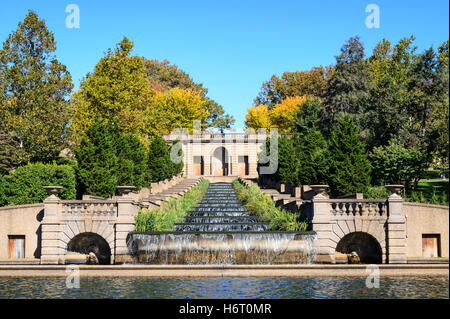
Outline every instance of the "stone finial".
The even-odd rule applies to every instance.
[[[49,196],[55,196],[64,188],[61,186],[43,186],[43,187],[46,191]]]
[[[325,192],[326,192],[329,187],[328,185],[309,185],[310,188],[317,194],[321,194]]]
[[[397,184],[393,185],[385,185],[385,188],[393,194],[397,194],[397,195],[401,196],[401,192],[404,186],[400,184]]]
[[[137,188],[134,186],[117,186],[116,188],[119,194],[119,195],[123,196],[127,196],[130,192],[134,191]]]

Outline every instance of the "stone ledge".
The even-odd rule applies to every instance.
[[[273,277],[296,277],[325,276],[329,277],[350,276],[356,276],[367,277],[366,265],[333,264],[333,265],[316,264],[302,265],[296,264],[292,265],[189,265],[79,265],[80,276],[125,277],[165,277],[169,276],[192,277],[223,277],[227,276],[246,277],[258,276]],[[418,276],[422,275],[435,276],[449,276],[448,264],[399,264],[393,265],[379,264],[380,276]],[[0,277],[18,276],[27,277],[66,277],[66,265],[0,265]]]

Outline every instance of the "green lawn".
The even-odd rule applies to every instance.
[[[447,179],[444,180],[440,179],[430,179],[426,180],[422,180],[418,183],[418,187],[413,190],[405,190],[405,201],[416,202],[433,204],[442,205],[449,205],[449,180]]]

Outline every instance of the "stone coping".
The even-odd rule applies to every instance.
[[[364,199],[346,198],[333,198],[331,199],[327,199],[328,202],[333,203],[383,203],[387,202],[387,199]]]
[[[20,205],[10,206],[0,207],[0,211],[4,210],[19,209],[24,208],[41,207],[42,207],[43,209],[44,205],[43,203],[36,203],[32,204],[28,204]]]
[[[404,200],[403,205],[412,206],[423,207],[436,208],[449,210],[449,206],[442,205],[438,205],[432,204],[423,203],[409,202],[405,201]]]
[[[151,265],[128,264],[124,265],[78,265],[81,277],[256,277],[327,277],[354,276],[367,277],[367,265],[347,265],[299,264],[267,265]],[[437,264],[379,264],[380,276],[449,276],[449,265]],[[67,265],[0,265],[0,277],[67,277]]]
[[[153,232],[130,232],[129,235],[153,235],[172,234],[176,235],[189,234],[196,234],[200,235],[205,234],[226,234],[224,235],[231,234],[229,235],[236,234],[288,234],[309,235],[314,235],[317,233],[313,231],[303,231],[305,232],[297,231],[228,231],[230,232],[224,231],[220,231],[216,232],[212,231],[207,231],[203,232],[197,231],[157,231]]]

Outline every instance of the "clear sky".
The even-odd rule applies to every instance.
[[[369,54],[376,43],[384,38],[396,43],[401,37],[416,35],[416,44],[421,51],[431,46],[435,48],[449,38],[449,4],[447,0],[368,0],[302,0],[272,0],[236,0],[141,1],[85,0],[3,1],[0,10],[0,41],[4,41],[23,19],[29,9],[35,10],[55,35],[57,43],[57,58],[69,68],[76,89],[83,76],[90,72],[108,48],[113,48],[125,35],[135,43],[134,54],[151,59],[168,60],[188,73],[196,82],[203,83],[209,90],[209,96],[222,105],[227,113],[232,114],[236,119],[235,128],[242,128],[246,111],[256,97],[263,82],[269,79],[273,74],[280,75],[285,71],[306,70],[314,66],[333,64],[345,40],[355,35],[359,35]],[[78,5],[80,12],[80,28],[66,28],[66,6],[72,3]],[[380,12],[380,28],[366,28],[366,6],[372,3],[378,5]]]

